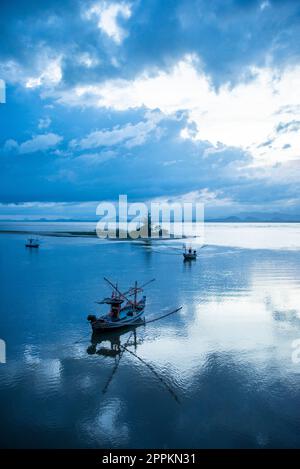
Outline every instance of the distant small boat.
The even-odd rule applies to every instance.
[[[29,238],[26,243],[25,246],[29,248],[39,248],[39,240],[34,238]]]
[[[86,318],[89,321],[94,332],[106,331],[110,329],[114,329],[121,328],[138,323],[142,320],[142,315],[143,315],[146,303],[146,296],[144,296],[138,300],[138,293],[141,293],[146,285],[153,281],[154,279],[139,287],[136,281],[135,285],[124,293],[121,292],[116,285],[115,285],[109,280],[105,278],[105,279],[113,289],[111,297],[105,298],[101,301],[97,301],[98,304],[106,304],[110,305],[110,312],[98,318],[94,315],[90,315]],[[126,301],[125,305],[122,307],[123,302]],[[129,299],[133,296],[133,300]]]
[[[184,260],[196,260],[197,256],[197,251],[192,249],[191,247],[187,249],[185,246],[183,254]]]

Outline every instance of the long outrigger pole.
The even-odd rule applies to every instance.
[[[181,306],[177,308],[176,309],[157,318],[155,318],[151,320],[147,321],[145,319],[144,324],[148,324],[159,320],[171,315],[181,310],[182,308],[182,306]]]
[[[111,382],[119,366],[119,364],[126,349],[126,347],[129,343],[130,340],[133,333],[132,330],[131,332],[125,344],[125,345],[120,354],[119,357],[118,361],[116,362],[111,374],[106,383],[106,384],[103,389],[102,392],[104,394],[106,393]]]
[[[155,370],[154,366],[150,364],[143,359],[135,353],[127,348],[129,344],[130,340],[132,336],[132,332],[131,332],[125,344],[126,345],[119,344],[121,351],[119,358],[114,367],[102,391],[104,395],[107,391],[109,386],[113,378],[116,373],[120,363],[125,351],[129,353],[137,359],[146,366],[165,387],[178,404],[180,404],[180,401],[174,390],[172,389],[159,373]]]
[[[173,389],[169,386],[167,382],[160,376],[152,365],[140,357],[135,353],[127,348],[127,347],[120,344],[120,349],[121,347],[122,351],[126,351],[136,358],[148,368],[151,370],[151,371],[156,377],[165,387],[178,404],[180,404],[180,401]]]

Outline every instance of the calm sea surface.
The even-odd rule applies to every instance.
[[[132,448],[300,447],[300,362],[292,358],[295,342],[300,339],[300,224],[207,224],[205,243],[196,262],[184,263],[181,252],[182,243],[170,242],[145,245],[141,243],[104,241],[92,238],[42,237],[40,250],[28,250],[24,246],[27,235],[0,233],[0,338],[6,341],[6,364],[0,364],[0,410],[1,416],[0,447],[93,447]],[[174,315],[122,334],[93,339],[85,316],[106,311],[106,307],[97,305],[95,301],[111,293],[104,281],[104,275],[118,282],[120,287],[125,289],[137,279],[143,283],[155,276],[156,280],[146,289],[147,301],[145,316],[149,320],[182,305],[182,310]],[[39,224],[39,231],[75,229],[73,224]],[[3,224],[0,229],[37,229],[37,224]]]

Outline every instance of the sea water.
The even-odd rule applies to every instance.
[[[96,238],[42,236],[40,249],[25,249],[26,234],[0,233],[0,337],[6,347],[6,363],[0,363],[0,406],[1,418],[0,447],[95,448],[242,448],[300,447],[300,363],[297,359],[297,347],[300,337],[300,226],[296,224],[207,224],[205,242],[195,262],[183,262],[182,243],[155,242],[149,243],[102,241]],[[94,303],[111,293],[104,276],[118,283],[120,289],[126,289],[136,280],[143,283],[155,277],[156,281],[146,288],[147,301],[145,316],[148,321],[182,305],[181,311],[163,319],[113,337],[93,340],[87,315],[106,313],[106,306]],[[20,222],[17,229],[24,230]]]

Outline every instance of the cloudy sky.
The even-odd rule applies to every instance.
[[[0,100],[4,101],[4,83],[7,102],[0,104],[0,216],[57,216],[86,218],[94,215],[97,201],[116,199],[119,194],[127,194],[130,200],[192,200],[204,202],[208,216],[236,214],[242,212],[280,212],[300,215],[300,2],[296,0],[144,0],[120,1],[60,0],[1,0],[0,33]]]

